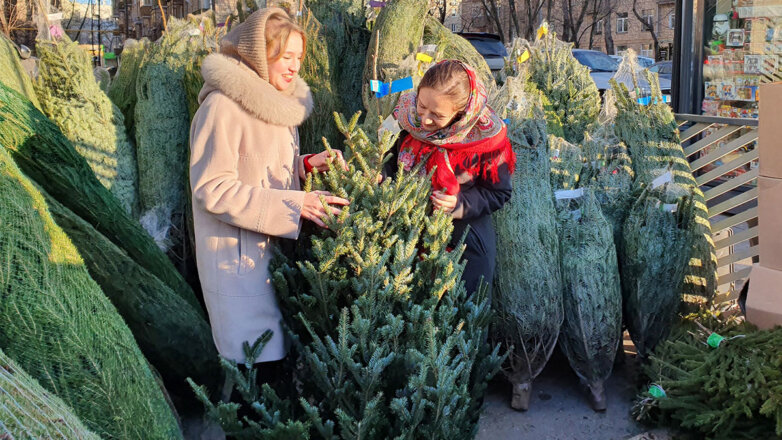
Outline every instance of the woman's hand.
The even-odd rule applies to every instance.
[[[350,204],[349,200],[334,196],[330,192],[324,191],[314,191],[305,194],[301,213],[301,217],[311,221],[323,228],[328,228],[322,219],[327,218],[327,213],[319,197],[323,195],[332,215],[337,216],[341,214],[341,209],[332,205],[346,206]]]
[[[309,163],[312,167],[320,172],[327,172],[329,163],[336,161],[337,165],[347,172],[348,168],[347,165],[340,150],[331,149],[331,154],[327,149],[317,154],[311,155],[308,160]]]
[[[457,205],[458,199],[457,195],[450,195],[441,191],[434,191],[430,197],[434,207],[438,209],[442,210],[447,213],[452,213]]]

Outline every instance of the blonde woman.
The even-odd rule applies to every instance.
[[[305,34],[282,9],[272,8],[257,11],[223,37],[219,53],[210,55],[204,60],[202,71],[205,82],[199,96],[200,105],[191,127],[190,183],[192,187],[197,266],[216,346],[221,356],[244,363],[243,342],[253,342],[270,328],[275,334],[256,362],[268,362],[282,359],[287,354],[280,313],[269,271],[269,264],[277,239],[297,239],[302,218],[322,226],[326,212],[318,197],[323,194],[332,212],[336,214],[349,201],[325,193],[306,193],[300,190],[301,181],[311,169],[326,170],[331,159],[345,164],[339,151],[331,158],[325,151],[316,155],[300,156],[297,127],[311,114],[313,104],[309,87],[298,75],[306,44]]]

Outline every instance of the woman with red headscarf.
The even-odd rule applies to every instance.
[[[487,92],[473,69],[460,61],[445,60],[428,69],[416,91],[402,96],[393,113],[403,130],[395,151],[396,159],[388,162],[384,171],[385,176],[394,176],[401,165],[407,171],[420,161],[426,161],[425,168],[428,173],[434,168],[431,199],[434,207],[450,213],[453,217],[454,229],[451,244],[455,245],[467,233],[465,240],[466,248],[463,257],[467,262],[463,276],[468,294],[477,291],[481,278],[491,287],[496,257],[496,236],[490,215],[502,207],[511,198],[512,188],[510,178],[515,166],[515,156],[508,140],[504,123],[487,104]]]

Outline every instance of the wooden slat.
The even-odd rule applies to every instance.
[[[758,210],[756,206],[753,208],[736,215],[724,219],[712,224],[712,230],[717,230],[717,231],[740,224],[749,220],[756,218]]]
[[[748,183],[757,178],[759,174],[759,170],[757,167],[736,177],[727,180],[727,181],[704,192],[704,196],[707,201],[711,200],[719,196],[740,186]]]
[[[702,123],[697,123],[689,128],[680,135],[681,142],[684,142],[699,134],[713,125],[714,124]]]
[[[726,164],[724,164],[708,172],[697,177],[695,182],[700,186],[724,175],[729,172],[734,170],[758,158],[758,149],[756,148],[743,154],[736,159]]]
[[[685,121],[703,123],[733,125],[750,126],[758,126],[758,120],[750,118],[737,118],[721,117],[687,114],[675,114],[675,119],[678,121]]]
[[[751,259],[751,258],[759,255],[759,246],[751,246],[748,250],[738,253],[731,254],[719,259],[717,266],[720,267],[726,266],[747,259]]]
[[[723,213],[729,210],[742,205],[758,197],[758,188],[755,187],[739,195],[730,198],[714,206],[709,208],[709,216],[710,218]]]
[[[726,275],[718,278],[718,285],[722,285],[737,281],[745,278],[749,276],[752,268],[746,268]]]
[[[758,232],[759,228],[756,226],[738,233],[737,233],[730,237],[715,242],[715,249],[719,250],[720,249],[726,248],[737,244],[754,238],[758,236]]]
[[[708,147],[742,129],[744,127],[738,126],[728,126],[720,129],[716,132],[709,135],[684,149],[685,155],[688,157]]]
[[[709,164],[714,162],[742,147],[752,142],[757,140],[757,130],[753,130],[729,142],[725,145],[692,162],[691,167],[693,171],[698,170]]]

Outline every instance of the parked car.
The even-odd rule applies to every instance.
[[[654,59],[648,57],[642,56],[637,56],[637,61],[639,65],[643,68],[647,68],[654,64],[655,63]],[[620,55],[609,55],[609,57],[621,63],[622,59],[624,58]]]
[[[672,78],[672,61],[661,61],[650,66],[647,70],[654,73],[657,73],[659,78],[663,79],[664,78],[670,81]]]
[[[590,74],[601,94],[606,90],[610,88],[609,80],[614,78],[620,63],[610,56],[598,51],[582,49],[573,49],[572,52],[574,56],[581,64],[586,66],[590,70]],[[660,87],[663,94],[670,96],[670,79],[660,77]],[[651,85],[639,75],[639,86],[642,90],[649,91]],[[618,79],[618,81],[624,83],[627,87],[632,89],[634,87],[629,79]]]
[[[469,41],[484,58],[492,71],[498,71],[504,68],[505,62],[505,58],[509,55],[499,36],[495,34],[485,33],[457,33],[461,36]]]
[[[642,56],[637,56],[637,61],[640,67],[647,68],[651,66],[656,62],[653,58]]]

